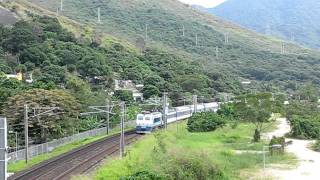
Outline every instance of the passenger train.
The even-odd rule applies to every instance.
[[[144,134],[146,133],[150,133],[155,129],[162,127],[164,124],[162,113],[158,112],[149,112],[145,111],[147,112],[141,112],[143,113],[137,115],[136,124],[136,133]],[[188,105],[186,106],[182,106],[167,110],[166,116],[167,122],[168,124],[181,120],[191,117],[194,112],[194,105]],[[197,107],[197,112],[201,112],[210,111],[215,112],[219,109],[219,105],[216,101],[212,103],[208,103],[198,104]]]

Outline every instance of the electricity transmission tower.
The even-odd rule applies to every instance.
[[[225,40],[225,44],[228,44],[229,42],[229,34],[227,33],[224,34]]]
[[[286,43],[282,42],[281,47],[281,54],[285,54],[285,44]]]
[[[98,23],[101,23],[101,14],[100,10],[101,10],[99,6],[98,9]]]
[[[62,13],[63,9],[63,0],[61,0],[60,3],[60,10]]]
[[[215,52],[216,57],[218,60],[219,56],[219,49],[220,48],[216,47]]]
[[[182,31],[182,35],[185,36],[185,26],[183,25]]]

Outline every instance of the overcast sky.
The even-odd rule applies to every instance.
[[[214,7],[220,4],[225,1],[227,0],[178,0],[180,1],[187,4],[198,5],[199,5],[203,6],[207,8]]]

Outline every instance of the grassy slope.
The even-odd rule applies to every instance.
[[[53,12],[35,4],[25,0],[19,0],[19,2],[8,3],[1,5],[0,3],[0,7],[3,6],[3,8],[11,9],[15,8],[15,12],[20,19],[28,19],[28,15],[26,15],[26,12],[31,12],[38,15],[45,15],[53,17],[57,17],[62,26],[72,33],[78,38],[84,38],[90,41],[91,40],[96,37],[97,35],[100,40],[101,38],[101,45],[107,47],[112,43],[118,43],[122,45],[128,50],[132,52],[137,52],[136,48],[131,44],[124,40],[122,40],[113,36],[109,34],[107,34],[97,30],[91,26],[79,22],[65,16],[56,16],[56,12]]]
[[[251,144],[251,136],[254,129],[252,125],[246,124],[241,124],[235,129],[228,127],[209,133],[188,133],[185,129],[185,122],[173,125],[170,127],[168,132],[165,132],[165,140],[166,146],[169,152],[191,153],[194,152],[203,152],[209,155],[211,161],[223,170],[229,179],[239,179],[240,173],[243,179],[254,176],[254,170],[262,167],[262,154],[248,154],[250,153],[236,154],[234,150],[261,150],[263,143]],[[119,177],[128,175],[138,171],[147,170],[156,164],[153,160],[151,154],[156,143],[155,139],[153,135],[146,136],[146,138],[134,145],[129,150],[128,156],[122,160],[116,159],[109,162],[96,172],[95,179],[119,179]],[[277,162],[294,164],[296,159],[291,155],[288,154],[284,156],[267,157],[267,163],[272,163]],[[84,179],[90,179],[90,177],[81,177]],[[79,177],[74,178],[78,179]]]
[[[132,44],[135,44],[137,37],[145,37],[145,25],[148,24],[148,45],[164,49],[191,60],[202,61],[205,68],[209,71],[216,71],[225,72],[229,74],[233,72],[234,75],[255,80],[271,82],[284,86],[283,83],[289,80],[309,81],[320,82],[320,67],[319,63],[320,55],[317,51],[313,51],[290,43],[285,43],[286,49],[286,55],[280,55],[282,41],[274,38],[260,35],[237,26],[205,13],[200,12],[180,3],[175,0],[134,0],[130,1],[124,0],[101,0],[97,1],[85,0],[69,0],[64,2],[64,10],[62,14],[71,19],[91,27],[107,34],[114,36],[122,42],[128,41]],[[59,1],[34,0],[29,0],[33,6],[41,7],[54,13],[59,5]],[[101,7],[102,24],[97,23],[97,7]],[[229,45],[224,45],[224,34],[229,34]],[[215,47],[219,47],[219,58],[215,57]],[[185,37],[182,36],[182,26],[185,25]],[[198,46],[195,45],[196,33],[198,36]],[[18,3],[25,2],[25,0],[19,0]]]

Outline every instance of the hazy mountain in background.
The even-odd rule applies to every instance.
[[[224,3],[214,8],[206,10],[213,14],[241,25],[261,33],[264,33],[270,35],[275,35],[314,48],[320,48],[320,1],[318,0],[229,0]]]

